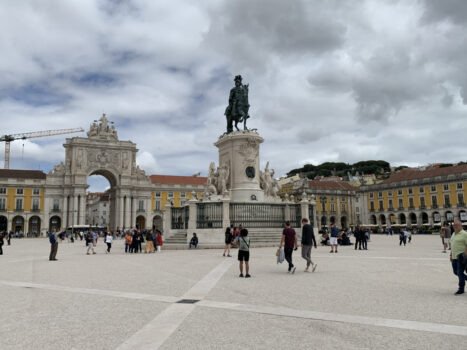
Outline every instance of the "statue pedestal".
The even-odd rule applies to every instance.
[[[214,145],[219,149],[219,166],[228,165],[230,172],[230,186],[231,192],[230,197],[233,202],[264,202],[264,193],[260,186],[259,146],[264,140],[259,134],[253,131],[236,131],[222,136]]]

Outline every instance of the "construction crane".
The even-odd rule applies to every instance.
[[[84,128],[75,128],[71,129],[66,129],[48,130],[35,132],[6,135],[0,137],[0,141],[4,141],[5,143],[4,169],[9,169],[10,151],[10,142],[17,140],[23,140],[33,138],[52,136],[80,132],[84,132]]]

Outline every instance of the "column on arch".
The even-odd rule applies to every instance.
[[[79,214],[79,219],[78,224],[80,225],[84,225],[85,223],[85,219],[86,215],[85,210],[86,212],[86,196],[81,195],[80,197],[79,210],[80,216]]]
[[[72,212],[73,218],[72,223],[73,225],[77,225],[78,223],[78,197],[75,193],[72,197],[73,203],[73,208]]]
[[[119,209],[118,211],[119,215],[118,220],[118,228],[121,229],[123,228],[124,224],[124,196],[122,195],[120,196],[119,197]]]
[[[68,195],[65,195],[63,199],[62,214],[61,226],[66,229],[68,226]],[[49,216],[49,220],[50,221],[50,218]],[[49,224],[51,223],[49,222]]]
[[[125,196],[124,217],[124,225],[127,229],[131,227],[131,212],[130,197],[126,196]]]
[[[131,212],[131,227],[136,227],[136,198],[132,197],[131,197],[131,206],[130,204]]]

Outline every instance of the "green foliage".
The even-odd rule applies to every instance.
[[[408,166],[402,165],[396,168],[395,169],[396,173],[397,172],[403,169],[408,168]]]
[[[442,163],[444,164],[440,164],[439,167],[440,168],[444,168],[453,166],[453,164],[447,163]]]
[[[303,174],[308,178],[312,179],[317,176],[329,176],[334,175],[342,177],[347,176],[348,171],[353,175],[355,175],[357,171],[360,175],[365,174],[385,174],[390,172],[390,165],[388,162],[381,160],[372,160],[368,161],[363,161],[353,164],[349,164],[341,162],[326,162],[316,166],[312,164],[306,164],[302,168],[292,169],[286,176],[292,176],[296,174]]]

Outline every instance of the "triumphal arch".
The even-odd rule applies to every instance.
[[[148,218],[151,210],[151,194],[152,190],[150,178],[136,164],[136,155],[138,150],[132,141],[119,141],[116,129],[104,114],[99,120],[91,124],[86,137],[75,137],[66,139],[65,148],[65,163],[61,162],[47,175],[47,189],[49,198],[62,198],[62,204],[61,227],[86,224],[86,202],[87,178],[92,175],[103,175],[110,183],[109,197],[110,229],[114,230],[135,227],[136,217],[142,215]],[[147,226],[150,220],[145,220]]]

